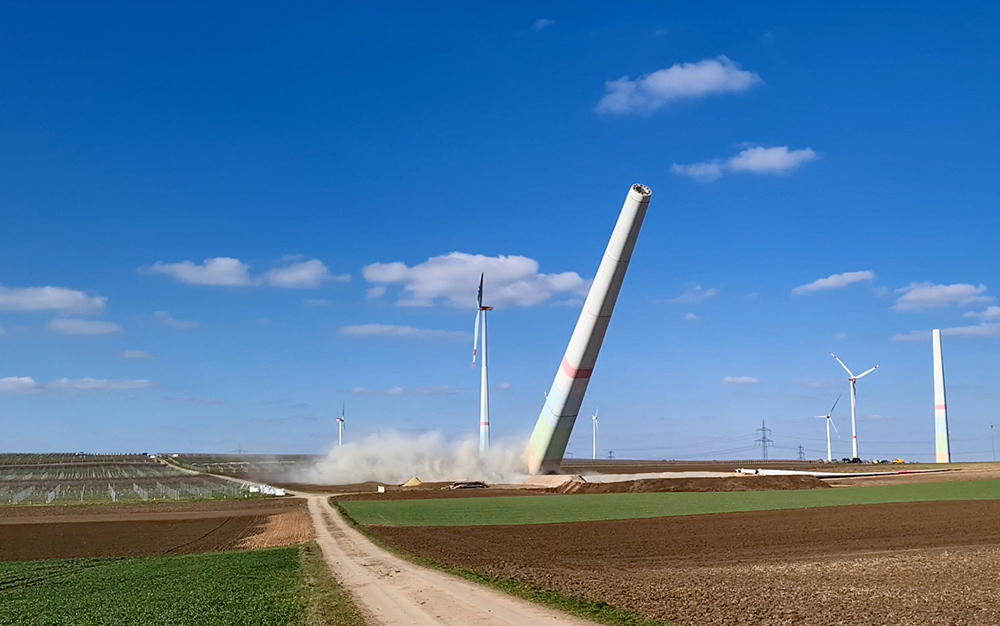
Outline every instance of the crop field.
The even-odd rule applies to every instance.
[[[0,564],[0,626],[105,626],[113,624],[154,624],[288,626],[316,624],[361,625],[359,616],[325,570],[315,545],[217,554],[123,559],[86,559]]]
[[[310,466],[322,457],[311,455],[260,455],[238,454],[181,454],[177,460],[181,465],[198,471],[242,478],[265,480],[287,479],[299,470]]]
[[[346,500],[339,503],[353,519],[364,525],[415,526],[465,526],[541,524],[664,517],[724,513],[907,502],[988,500],[1000,499],[1000,479],[961,482],[913,484],[852,488],[750,492],[581,494],[582,495],[410,500]]]
[[[78,504],[131,501],[243,498],[248,495],[246,486],[217,478],[192,475],[143,455],[96,455],[54,454],[34,455],[19,454],[15,455],[0,455],[0,504]]]

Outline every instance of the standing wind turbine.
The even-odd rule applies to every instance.
[[[860,463],[860,459],[858,449],[856,421],[856,382],[876,370],[881,365],[877,365],[859,375],[855,376],[851,371],[837,356],[830,352],[831,356],[840,364],[849,375],[851,398],[851,413],[852,435],[852,462],[856,463]]]
[[[592,415],[593,429],[593,460],[597,460],[597,444],[598,422],[598,415],[599,409],[595,409],[595,413]]]
[[[482,331],[481,386],[480,437],[480,455],[487,454],[489,447],[489,401],[488,378],[487,341],[487,313],[494,308],[490,306],[483,306],[483,293],[484,273],[481,277],[477,299],[477,312],[474,336],[474,345],[472,366],[475,368],[479,345],[480,327]]]
[[[831,425],[833,425],[833,429],[837,434],[839,440],[839,432],[832,420],[832,414],[837,404],[842,396],[838,396],[837,400],[835,401],[828,414],[814,417],[826,419],[827,456],[827,462],[832,462],[832,452],[830,430]]]
[[[337,418],[338,428],[338,446],[342,446],[343,442],[343,434],[345,427],[345,415],[346,403],[342,405],[342,415]]]

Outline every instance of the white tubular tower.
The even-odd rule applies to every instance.
[[[571,338],[533,432],[526,453],[529,473],[558,473],[559,468],[588,385],[641,227],[651,198],[650,188],[636,184],[630,189]]]
[[[950,463],[950,445],[948,429],[947,411],[941,333],[939,329],[932,330],[933,356],[935,419],[935,450],[937,463]]]

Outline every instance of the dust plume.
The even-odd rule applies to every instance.
[[[334,446],[326,456],[312,467],[300,471],[297,480],[305,483],[337,485],[372,481],[390,484],[400,484],[415,476],[424,482],[481,480],[490,483],[505,483],[520,482],[526,477],[527,467],[522,457],[525,446],[523,441],[493,443],[486,457],[480,457],[477,440],[470,438],[449,442],[438,431],[417,435],[406,435],[393,430],[386,430],[369,436],[359,442],[346,443],[342,446]]]

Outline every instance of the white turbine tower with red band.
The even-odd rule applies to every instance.
[[[489,428],[490,424],[489,411],[488,366],[487,347],[487,315],[494,307],[483,305],[483,293],[484,273],[480,281],[477,299],[477,312],[474,336],[474,345],[472,365],[475,369],[481,335],[482,341],[481,368],[481,398],[480,421],[480,454],[484,455],[489,451],[490,437]]]
[[[933,355],[934,387],[935,415],[935,449],[936,463],[950,463],[950,442],[949,437],[943,360],[941,332],[938,328],[932,331]]]
[[[856,382],[876,370],[881,365],[877,365],[859,375],[855,376],[847,366],[835,355],[831,352],[831,356],[846,370],[849,375],[851,400],[852,449],[852,462],[860,462],[857,437],[856,416]]]
[[[529,473],[533,474],[558,472],[591,376],[651,198],[651,189],[642,185],[633,185],[629,191],[567,348],[533,431],[526,454]]]

